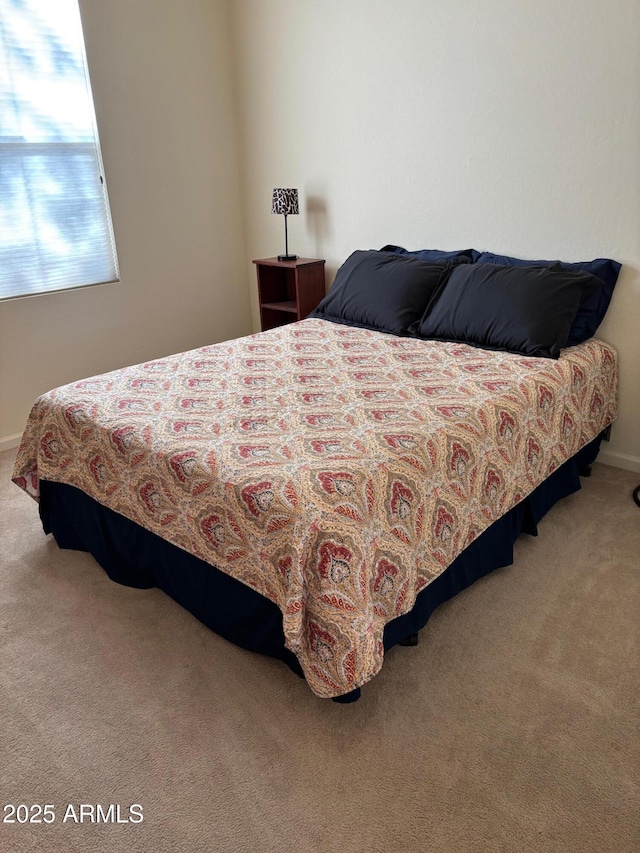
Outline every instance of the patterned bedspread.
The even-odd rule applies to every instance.
[[[76,485],[94,499],[225,572],[274,601],[281,608],[286,644],[297,656],[313,691],[324,698],[346,693],[370,680],[382,667],[384,624],[411,609],[417,593],[439,575],[474,538],[522,499],[617,416],[617,361],[614,349],[596,339],[566,350],[558,361],[487,351],[464,345],[407,339],[310,319],[259,334],[123,369],[58,388],[35,401],[14,466],[14,481],[37,499],[39,478]]]

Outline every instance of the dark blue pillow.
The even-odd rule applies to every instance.
[[[479,253],[474,249],[447,251],[428,249],[409,251],[401,247],[389,244],[383,247],[380,251],[388,252],[403,255],[411,255],[425,261],[433,262],[472,263]]]
[[[581,302],[602,287],[602,281],[587,272],[540,267],[508,266],[478,263],[471,265],[456,265],[419,322],[408,330],[422,338],[462,342],[485,348],[513,352],[528,356],[557,358],[567,342],[568,334]]]
[[[569,271],[582,271],[592,274],[602,281],[603,286],[583,299],[569,333],[566,346],[578,344],[592,337],[604,318],[622,265],[613,260],[600,258],[590,261],[570,263],[572,262],[541,260],[537,261],[521,259],[485,252],[478,255],[476,262],[513,266],[525,266],[548,267],[560,265],[562,269]]]
[[[399,335],[406,335],[409,326],[420,319],[441,282],[451,267],[449,263],[428,263],[412,256],[397,255],[385,252],[358,250],[353,253],[338,270],[333,284],[329,292],[309,316],[363,328],[367,328]]]

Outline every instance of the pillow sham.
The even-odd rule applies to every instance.
[[[399,335],[406,335],[409,326],[420,319],[441,281],[451,267],[448,263],[428,263],[411,256],[402,256],[371,250],[359,250],[352,253],[339,269],[329,292],[309,316]]]
[[[592,274],[602,281],[603,285],[600,289],[585,297],[579,308],[568,335],[567,346],[578,344],[592,337],[604,318],[622,265],[613,260],[601,258],[582,262],[571,262],[542,260],[538,261],[527,260],[486,252],[478,254],[477,263],[488,263],[512,266],[526,266],[549,267],[560,265],[562,269],[569,271],[582,271]]]
[[[446,251],[427,249],[413,251],[409,251],[401,247],[390,244],[383,247],[380,251],[388,252],[403,255],[411,255],[428,262],[438,262],[469,263],[474,261],[479,252],[473,249]]]
[[[473,265],[459,265],[454,268],[446,283],[421,320],[410,328],[410,332],[423,338],[462,342],[485,348],[512,352],[528,356],[557,358],[567,342],[568,334],[581,302],[602,287],[601,280],[584,271],[567,271],[558,266],[552,268],[516,266],[478,263]]]

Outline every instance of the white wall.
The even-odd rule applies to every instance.
[[[230,70],[228,3],[224,0],[81,0],[81,10],[121,271],[121,283],[0,303],[0,441],[21,432],[35,397],[51,388],[82,377],[250,332],[251,323],[241,219],[239,170]]]
[[[283,250],[283,218],[269,215],[272,186],[299,186],[302,216],[290,218],[290,250],[327,259],[328,281],[350,251],[395,242],[410,248],[482,248],[528,257],[560,257],[570,261],[608,255],[625,263],[601,336],[615,345],[620,353],[621,407],[606,460],[640,469],[640,134],[640,2],[636,0],[544,0],[515,3],[503,0],[246,0],[80,0],[122,275],[121,284],[0,303],[0,441],[20,432],[36,395],[79,377],[246,333],[252,325],[247,283],[251,293],[254,329],[258,329],[253,259]]]
[[[526,0],[520,3],[504,0],[233,0],[237,94],[239,98],[245,196],[247,257],[272,256],[283,249],[283,219],[268,213],[272,186],[299,186],[302,216],[289,218],[289,246],[299,254],[327,258],[330,275],[352,250],[394,242],[409,248],[477,248],[534,258],[589,259],[600,255],[624,262],[624,268],[600,336],[616,346],[620,355],[620,417],[613,430],[607,461],[640,467],[640,59],[640,3],[636,0]],[[253,319],[258,325],[253,293]]]

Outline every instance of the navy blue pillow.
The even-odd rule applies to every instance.
[[[353,253],[339,269],[329,292],[309,316],[360,327],[406,336],[408,327],[421,317],[451,265],[446,263],[428,263],[411,256],[402,256],[384,252],[359,250]]]
[[[557,358],[567,342],[568,334],[581,302],[602,287],[602,281],[589,273],[567,271],[558,266],[552,268],[479,264],[454,266],[448,279],[419,322],[408,330],[422,338],[462,342],[490,349],[509,351],[528,356]]]
[[[388,252],[403,255],[412,255],[422,260],[430,262],[436,262],[469,263],[474,261],[479,252],[473,249],[446,251],[427,249],[413,251],[409,251],[401,247],[389,244],[383,247],[380,251]]]
[[[560,265],[562,269],[569,271],[582,271],[592,274],[602,281],[603,286],[595,292],[585,297],[572,324],[567,341],[567,346],[578,344],[592,337],[604,318],[622,265],[613,260],[600,258],[590,261],[571,263],[572,262],[542,260],[538,261],[526,260],[485,252],[478,255],[476,263],[487,263],[514,266],[526,266],[549,267]]]

